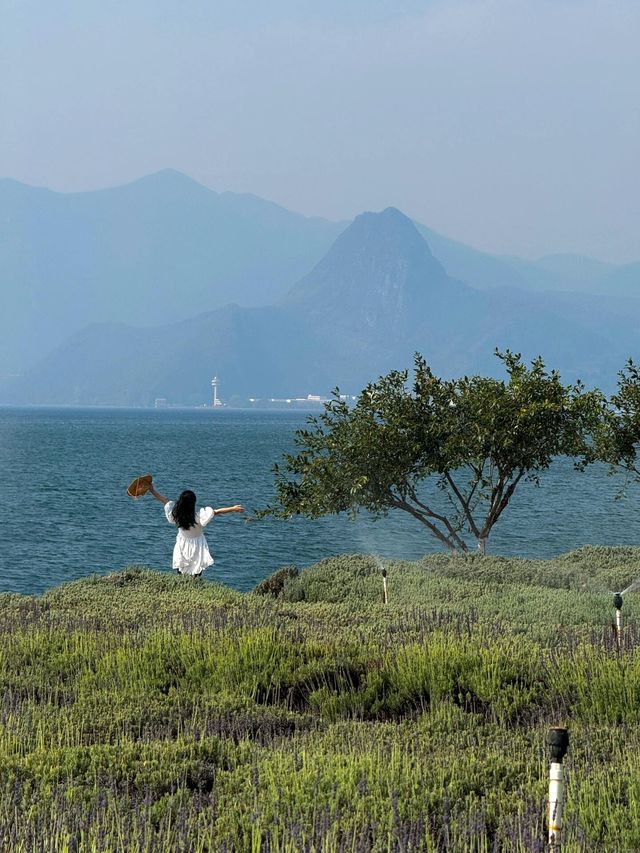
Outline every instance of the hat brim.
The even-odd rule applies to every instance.
[[[126,490],[128,495],[133,498],[137,498],[142,496],[148,492],[152,483],[152,475],[148,474],[135,478],[129,485]]]

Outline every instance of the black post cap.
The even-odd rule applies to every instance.
[[[568,750],[569,740],[569,734],[567,729],[563,727],[551,727],[549,731],[547,741],[550,751],[551,762],[561,763]]]
[[[387,573],[386,568],[383,568],[381,571],[382,577],[385,578],[387,577]]]
[[[617,610],[621,610],[623,603],[623,599],[621,594],[620,593],[616,593],[613,598],[613,602],[614,606]]]

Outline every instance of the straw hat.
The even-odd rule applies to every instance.
[[[145,494],[151,486],[152,482],[152,474],[147,474],[138,477],[131,482],[127,489],[127,494],[133,498],[137,498]]]

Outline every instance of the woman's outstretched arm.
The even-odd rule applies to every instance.
[[[164,505],[168,502],[168,499],[156,490],[152,484],[149,489],[149,491],[153,496],[153,497]]]
[[[245,511],[243,506],[238,504],[239,505],[235,505],[227,507],[223,507],[214,509],[215,516],[216,515],[237,512],[243,512]]]

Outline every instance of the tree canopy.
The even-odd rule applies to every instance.
[[[409,513],[448,549],[467,551],[472,538],[483,553],[491,531],[507,507],[519,483],[526,479],[536,482],[555,456],[565,455],[586,463],[594,458],[591,437],[601,419],[604,401],[599,391],[586,391],[580,383],[564,386],[557,371],[548,372],[541,357],[526,366],[518,353],[495,351],[506,371],[506,380],[477,376],[446,380],[436,377],[420,354],[416,355],[412,387],[408,386],[408,371],[394,371],[365,387],[353,407],[340,398],[337,389],[321,415],[310,418],[307,427],[295,433],[296,452],[285,456],[282,465],[275,465],[276,502],[263,513],[284,518],[299,514],[313,518],[344,512],[356,514],[361,508],[379,516],[396,509]],[[434,479],[447,500],[435,502],[426,496],[425,481]]]
[[[630,358],[624,367],[618,374],[618,390],[611,397],[599,430],[596,435],[593,455],[610,465],[612,471],[622,471],[640,482],[640,462],[638,458],[638,451],[640,447],[640,369]]]

